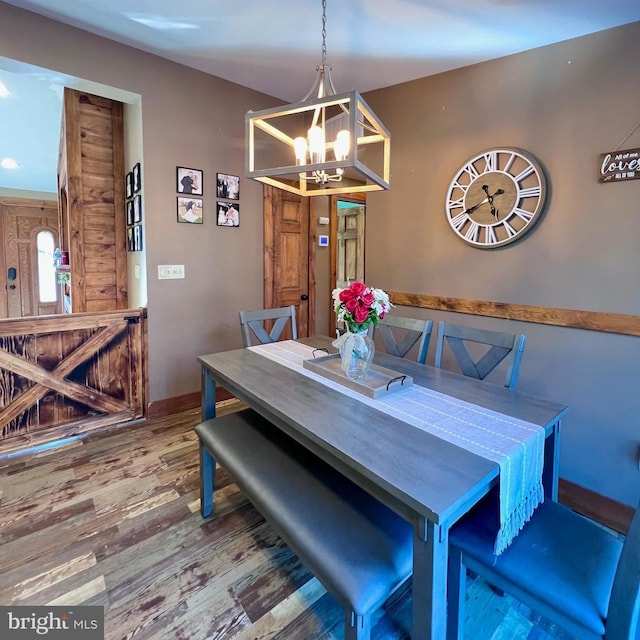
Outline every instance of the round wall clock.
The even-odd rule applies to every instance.
[[[446,199],[446,218],[453,231],[465,242],[475,247],[489,249],[500,247],[515,241],[531,230],[543,212],[547,194],[546,178],[539,162],[526,151],[505,147],[486,150],[470,158],[455,175],[448,189]]]

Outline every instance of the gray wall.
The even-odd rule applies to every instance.
[[[392,133],[391,190],[368,197],[366,270],[368,283],[388,290],[550,307],[640,315],[640,181],[604,185],[597,182],[599,154],[614,149],[640,120],[640,65],[631,53],[640,39],[640,22],[619,28],[367,94],[366,99]],[[570,412],[563,424],[561,470],[562,477],[635,507],[640,477],[636,450],[640,441],[639,338],[454,314],[402,309],[412,315],[526,333],[528,339],[518,389],[570,405]],[[471,156],[485,149],[505,145],[532,151],[546,169],[551,188],[548,210],[538,225],[519,242],[497,250],[476,250],[458,239],[449,227],[444,214],[445,194],[456,170]],[[625,142],[622,148],[640,147],[640,129]]]
[[[371,93],[365,97],[392,133],[392,190],[368,196],[366,282],[386,290],[639,315],[640,181],[609,185],[597,184],[597,155],[614,148],[640,119],[640,67],[632,54],[640,37],[640,23]],[[273,105],[273,98],[0,3],[0,55],[139,94],[143,121],[143,179],[147,257],[151,401],[172,397],[200,388],[196,355],[241,346],[237,310],[262,306],[262,186],[241,178],[241,225],[239,230],[215,227],[215,172],[244,175],[244,112]],[[639,338],[408,309],[405,313],[527,333],[528,339],[519,386],[525,391],[571,405],[562,436],[561,476],[627,504],[635,504],[639,479],[635,449],[640,439],[638,385]],[[499,250],[481,252],[456,239],[444,217],[444,195],[455,170],[475,152],[498,145],[522,147],[535,154],[546,168],[552,188],[548,210],[540,224],[521,241]],[[203,226],[176,224],[175,166],[203,168],[205,219]],[[157,281],[157,264],[185,264],[185,281]],[[322,328],[322,300],[328,301],[327,291],[319,291],[317,317]],[[628,140],[624,147],[640,146],[640,131]],[[326,249],[319,261],[328,265]],[[317,278],[322,289],[329,280]]]

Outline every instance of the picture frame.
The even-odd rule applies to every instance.
[[[132,250],[139,252],[143,250],[143,228],[141,224],[133,226],[133,243],[134,249]]]
[[[132,179],[133,181],[133,194],[137,193],[141,190],[142,186],[141,181],[141,165],[138,161],[134,166],[132,173],[133,175]]]
[[[217,226],[234,227],[236,228],[240,226],[240,208],[239,204],[232,202],[224,202],[218,201],[216,211],[216,222]]]
[[[203,224],[203,202],[201,198],[186,197],[180,196],[177,199],[177,221],[180,223]]]
[[[140,223],[142,220],[142,214],[141,195],[137,195],[132,199],[133,207],[133,223]]]
[[[203,171],[198,169],[177,166],[176,169],[176,191],[180,193],[199,196],[203,195]]]
[[[133,188],[134,184],[133,177],[133,172],[126,173],[125,182],[125,189],[126,199],[132,198],[133,194]]]
[[[217,173],[216,188],[217,197],[229,200],[240,200],[240,177],[234,175],[222,173]]]
[[[130,252],[134,251],[134,230],[133,226],[131,226],[127,228],[127,232],[126,241],[127,251]]]
[[[129,200],[126,204],[126,223],[128,227],[134,224],[134,200]]]

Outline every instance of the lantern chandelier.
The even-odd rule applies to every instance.
[[[331,77],[331,68],[326,62],[326,0],[322,0],[322,56],[315,81],[308,93],[298,103],[257,111],[249,111],[245,118],[246,140],[246,173],[248,177],[302,196],[353,193],[389,189],[390,134],[356,90],[337,95]]]

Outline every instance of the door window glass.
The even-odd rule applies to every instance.
[[[53,233],[49,231],[40,231],[37,235],[37,255],[38,269],[39,301],[43,303],[57,302],[56,270],[54,264],[54,247],[55,241]]]

